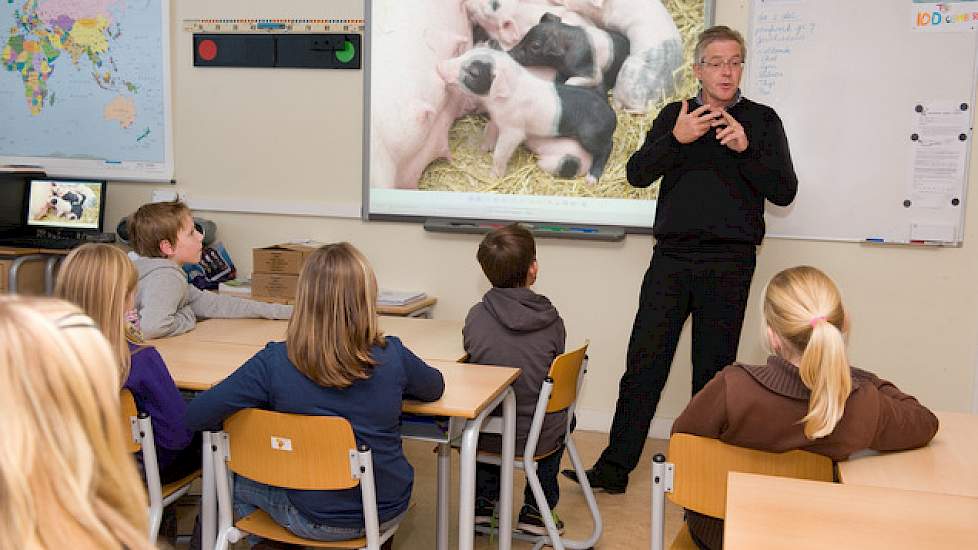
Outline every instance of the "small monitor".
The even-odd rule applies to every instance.
[[[27,225],[38,228],[48,228],[54,230],[68,230],[88,232],[101,232],[103,228],[106,182],[102,180],[64,179],[46,178],[42,179],[31,179],[28,184]]]

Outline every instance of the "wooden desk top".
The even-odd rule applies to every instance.
[[[978,548],[978,499],[973,498],[885,488],[821,482],[738,473],[730,473],[728,479],[724,548],[730,550],[799,549],[856,548],[861,549]]]
[[[34,248],[22,248],[16,247],[0,246],[0,256],[18,256],[41,253],[40,249]]]
[[[427,360],[430,365],[440,370],[445,378],[446,390],[441,400],[429,403],[405,401],[403,411],[419,414],[474,418],[518,377],[519,369],[513,368],[466,364],[449,361]],[[190,390],[205,390],[221,381],[254,355],[260,348],[240,344],[183,340],[176,337],[154,342],[178,387]]]
[[[385,334],[398,336],[408,348],[418,355],[427,359],[441,359],[456,361],[462,358],[465,354],[462,341],[462,322],[454,321],[380,316],[379,321],[380,328]],[[280,320],[250,319],[212,319],[199,322],[193,330],[180,336],[149,341],[158,346],[165,342],[209,342],[250,346],[254,354],[268,342],[284,340],[288,321]]]
[[[961,413],[936,412],[940,422],[939,431],[929,445],[919,449],[860,457],[838,463],[840,480],[844,483],[965,496],[978,498],[978,416]]]
[[[0,256],[20,256],[34,254],[57,255],[66,255],[70,253],[72,249],[52,249],[30,248],[0,246]]]

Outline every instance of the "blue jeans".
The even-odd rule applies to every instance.
[[[285,489],[258,483],[237,474],[234,480],[234,506],[237,517],[244,517],[259,509],[263,510],[280,525],[297,536],[320,541],[332,541],[352,539],[365,536],[365,529],[361,527],[341,527],[318,524],[309,519],[296,509],[289,500]],[[381,533],[401,521],[401,515],[380,524]],[[254,544],[260,541],[259,537],[249,536],[249,543]]]

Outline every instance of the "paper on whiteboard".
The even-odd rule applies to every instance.
[[[963,189],[968,145],[971,133],[969,125],[970,121],[969,104],[960,102],[930,102],[915,105],[911,137],[912,142],[911,171],[909,199],[913,208],[944,208],[954,205],[954,199],[959,204]]]
[[[914,31],[933,32],[972,32],[976,30],[976,22],[978,22],[978,4],[972,0],[964,0],[956,2],[925,2],[915,1],[910,7],[910,11],[913,22]]]

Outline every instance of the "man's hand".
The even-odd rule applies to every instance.
[[[713,125],[717,127],[716,133],[716,137],[721,144],[726,146],[732,150],[739,153],[747,149],[749,143],[743,127],[734,117],[724,110],[720,111],[721,118],[713,121]]]
[[[688,144],[696,140],[708,132],[711,127],[715,125],[716,119],[721,116],[720,112],[710,110],[710,106],[704,105],[691,112],[688,112],[687,100],[683,100],[682,107],[672,132],[677,141],[683,144]]]

